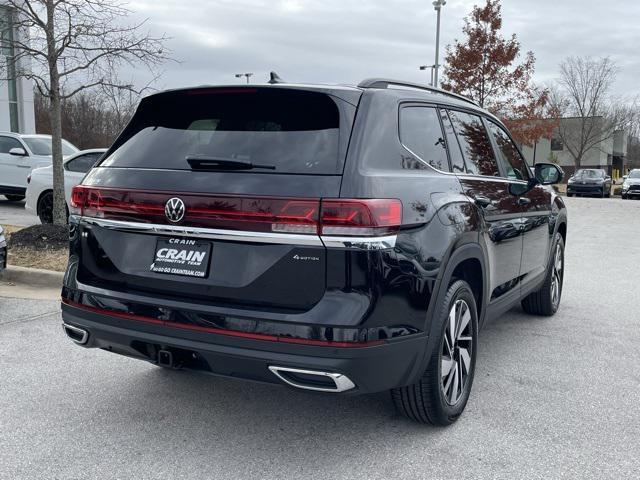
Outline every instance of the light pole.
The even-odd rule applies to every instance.
[[[439,87],[439,50],[440,34],[441,12],[442,7],[446,4],[446,0],[437,0],[432,2],[437,14],[436,44],[435,60],[434,71],[434,79],[433,86],[437,88]]]
[[[432,86],[434,86],[434,73],[435,65],[423,65],[419,66],[419,69],[423,71],[429,69],[430,71],[430,81],[429,85]]]
[[[234,77],[239,78],[246,77],[247,84],[251,83],[250,82],[250,77],[254,75],[253,73],[239,73],[234,75],[236,76]]]

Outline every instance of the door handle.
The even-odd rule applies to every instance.
[[[474,196],[474,203],[478,206],[482,208],[485,208],[491,204],[491,199],[485,196],[478,195],[480,196]]]
[[[532,200],[526,197],[519,197],[517,201],[517,204],[520,206],[526,206],[530,204]]]

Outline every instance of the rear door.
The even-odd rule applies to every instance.
[[[325,295],[325,248],[317,232],[320,198],[339,196],[343,165],[356,106],[325,92],[280,88],[198,88],[155,95],[144,100],[130,124],[103,159],[83,180],[89,199],[79,199],[87,231],[78,278],[83,283],[144,292],[167,299],[183,298],[202,304],[261,307],[283,311],[309,309]]]
[[[449,116],[462,151],[465,165],[465,171],[457,174],[466,195],[475,202],[482,214],[485,222],[485,228],[480,232],[481,242],[485,244],[489,263],[491,300],[495,300],[511,290],[518,284],[523,243],[521,232],[522,214],[516,197],[510,193],[510,180],[503,177],[493,150],[492,143],[481,117],[467,112],[449,110]]]

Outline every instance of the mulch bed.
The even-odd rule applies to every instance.
[[[64,271],[66,267],[68,258],[68,226],[46,225],[37,225],[25,228],[13,227],[7,227],[5,232],[7,237],[8,249],[8,261],[9,265],[60,271]]]
[[[9,235],[8,242],[9,248],[16,247],[30,248],[36,250],[58,250],[67,248],[69,240],[68,227],[48,224],[44,225],[37,225],[24,228]]]

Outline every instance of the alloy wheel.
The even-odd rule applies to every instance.
[[[444,336],[441,354],[441,390],[448,405],[455,405],[460,399],[464,393],[472,366],[473,322],[468,304],[463,300],[456,300],[450,310]]]
[[[551,283],[551,296],[552,304],[555,309],[559,305],[562,285],[563,261],[563,253],[560,244],[558,243],[555,249],[553,261],[553,267]]]
[[[39,208],[39,216],[41,223],[45,224],[53,223],[53,194],[46,194],[41,198]]]

